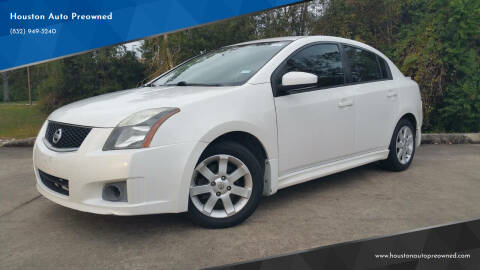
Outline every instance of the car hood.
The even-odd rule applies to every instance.
[[[77,125],[97,127],[114,127],[122,120],[134,113],[145,109],[165,107],[177,107],[181,109],[185,105],[221,95],[236,87],[210,87],[188,86],[169,86],[167,87],[146,87],[120,91],[89,98],[72,103],[62,107],[56,110],[49,116],[49,120]]]

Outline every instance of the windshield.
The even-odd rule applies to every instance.
[[[212,86],[235,85],[240,85],[244,83],[249,79],[266,63],[278,52],[290,42],[288,41],[282,41],[280,42],[275,42],[257,43],[244,45],[225,47],[215,51],[201,55],[190,60],[170,71],[152,83],[154,86],[167,85],[178,85],[182,86],[189,85],[205,85]]]

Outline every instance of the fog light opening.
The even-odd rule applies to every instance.
[[[121,182],[120,182],[105,184],[102,194],[102,199],[107,201],[118,202],[125,202],[127,201],[126,182],[127,181],[123,181]]]
[[[120,190],[115,186],[111,185],[107,187],[107,193],[110,193],[111,194],[113,198],[119,199],[121,194]]]

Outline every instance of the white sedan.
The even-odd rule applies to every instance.
[[[418,84],[406,76],[381,52],[361,42],[326,36],[276,38],[237,44],[195,57],[167,72],[141,88],[116,92],[82,100],[60,108],[50,115],[38,134],[33,153],[37,189],[47,198],[61,205],[83,211],[101,214],[132,215],[187,212],[194,222],[205,227],[227,227],[240,223],[252,214],[263,196],[273,195],[280,189],[379,160],[388,169],[400,171],[408,168],[420,143],[422,119],[422,105]]]

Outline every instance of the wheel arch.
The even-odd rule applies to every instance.
[[[417,121],[415,115],[412,113],[408,112],[408,113],[403,114],[399,119],[397,122],[397,124],[400,120],[405,119],[411,122],[414,127],[414,128],[416,132],[417,126]]]
[[[411,111],[405,111],[398,115],[400,115],[400,116],[393,127],[392,132],[391,130],[392,137],[395,130],[395,128],[399,122],[403,119],[405,119],[412,123],[412,124],[414,128],[416,143],[417,148],[420,145],[421,141],[421,116],[417,115]]]
[[[223,123],[211,129],[200,138],[200,141],[210,144],[222,140],[230,138],[239,142],[254,142],[254,145],[261,149],[260,153],[267,159],[276,159],[277,155],[276,140],[276,130],[267,131],[253,124],[242,121],[231,121],[233,122]]]
[[[264,168],[264,195],[271,195],[277,191],[278,167],[277,150],[276,146],[277,141],[276,134],[276,130],[274,130],[270,133],[265,134],[261,129],[247,123],[228,123],[213,129],[202,137],[201,141],[205,142],[208,144],[204,150],[210,145],[225,140],[231,140],[239,143],[245,146],[257,156],[261,164]]]
[[[414,127],[415,131],[417,131],[419,123],[418,123],[417,119],[418,119],[416,115],[410,110],[405,110],[398,114],[397,119],[391,129],[391,131],[390,133],[392,137],[395,130],[395,128],[402,119],[405,119],[411,122]]]
[[[239,143],[249,149],[259,160],[259,161],[263,167],[264,161],[268,159],[268,155],[262,142],[255,136],[247,132],[241,131],[230,131],[219,136],[208,144],[211,145],[225,141],[233,141]]]

